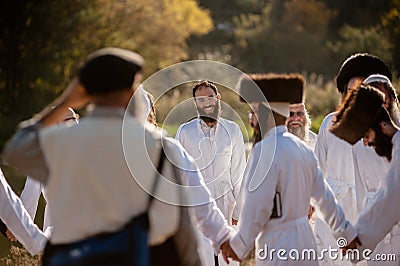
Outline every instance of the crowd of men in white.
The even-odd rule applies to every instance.
[[[241,101],[250,105],[249,122],[254,130],[253,145],[247,157],[242,133],[236,123],[221,117],[220,95],[216,84],[210,81],[198,81],[193,88],[193,100],[198,116],[180,126],[174,139],[166,138],[165,149],[172,151],[166,177],[173,175],[172,164],[181,168],[179,174],[182,185],[202,188],[186,196],[197,232],[197,248],[202,265],[224,265],[228,263],[240,263],[254,247],[257,265],[389,265],[400,265],[400,210],[396,207],[400,199],[400,144],[398,98],[391,82],[392,74],[388,66],[378,57],[365,53],[358,53],[350,56],[341,64],[336,79],[338,91],[342,94],[342,102],[337,111],[325,116],[317,135],[310,130],[311,120],[305,107],[304,78],[299,74],[278,74],[274,73],[245,75],[238,81],[237,88]],[[28,176],[21,199],[14,193],[1,172],[1,199],[0,218],[7,227],[6,236],[22,243],[31,254],[43,254],[46,244],[62,245],[74,243],[105,232],[118,231],[131,219],[146,209],[147,195],[151,186],[120,179],[124,176],[154,176],[151,164],[157,163],[158,143],[164,131],[136,119],[132,111],[132,121],[123,125],[123,118],[127,110],[129,101],[136,89],[142,91],[134,96],[136,103],[142,101],[149,111],[155,109],[143,88],[137,89],[137,75],[143,64],[143,59],[135,53],[117,48],[105,48],[89,56],[77,79],[73,80],[62,96],[30,121],[24,123],[3,150],[2,159]],[[155,207],[150,216],[150,245],[158,245],[176,231],[176,226],[163,226],[178,219],[167,217],[173,212],[165,206],[174,201],[172,196]],[[317,256],[313,259],[288,256],[289,251],[315,250],[320,255],[326,250],[339,249],[348,250],[371,251],[366,258]],[[34,223],[38,199],[42,190],[47,202],[43,232]],[[78,115],[74,111],[90,103],[92,107],[78,124]],[[127,127],[132,140],[128,140],[124,130],[124,150],[121,146],[122,126]],[[392,254],[391,261],[376,261],[383,254]],[[160,183],[166,195],[173,194],[166,184]],[[133,164],[126,167],[124,153]],[[144,137],[147,147],[137,147]],[[280,255],[267,252],[282,250]],[[338,244],[338,239],[344,239],[345,243]],[[98,64],[92,71],[91,64]],[[112,74],[115,79],[107,80]]]

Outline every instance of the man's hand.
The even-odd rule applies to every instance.
[[[232,225],[237,225],[238,224],[238,220],[234,218],[232,218]]]
[[[221,245],[221,252],[224,260],[228,265],[229,263],[229,258],[232,258],[233,260],[241,262],[241,260],[240,260],[232,249],[229,243],[229,240],[225,242]]]
[[[13,234],[9,229],[7,229],[6,234],[8,239],[13,242],[16,242],[17,240],[15,236]]]
[[[314,212],[315,212],[315,208],[314,207],[310,205],[309,211],[308,214],[308,219],[310,220],[311,219]]]
[[[87,104],[93,99],[88,94],[78,79],[73,79],[64,91],[62,95],[60,96],[42,111],[36,116],[43,125],[48,126],[56,124],[60,122],[69,112],[68,108],[79,109],[83,107]]]
[[[347,246],[342,248],[342,254],[345,255],[346,255],[347,250],[357,249],[357,245],[361,245],[361,243],[358,237],[358,236],[354,238]]]
[[[78,79],[73,79],[69,84],[60,97],[63,105],[69,107],[73,109],[79,109],[83,107],[91,101],[91,97],[86,91]]]

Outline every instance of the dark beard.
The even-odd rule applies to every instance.
[[[390,162],[391,161],[392,155],[392,149],[393,145],[390,137],[384,134],[380,126],[374,129],[375,133],[375,142],[374,140],[375,147],[374,147],[376,152],[379,156],[383,156],[387,158]]]
[[[213,122],[217,121],[217,119],[209,116],[206,116],[200,115],[200,118],[206,123],[215,123]]]
[[[218,103],[214,105],[214,109],[213,113],[209,114],[205,113],[202,109],[198,108],[197,109],[199,116],[204,122],[209,123],[213,123],[216,121],[217,121],[220,111],[220,104]]]

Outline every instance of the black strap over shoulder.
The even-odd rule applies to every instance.
[[[148,212],[152,203],[154,199],[154,193],[155,193],[159,183],[159,175],[161,175],[165,160],[165,153],[163,147],[161,146],[160,150],[160,154],[158,163],[157,167],[157,171],[155,175],[151,191],[151,194],[149,195],[147,207],[147,212]]]

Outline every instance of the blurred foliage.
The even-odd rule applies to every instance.
[[[338,15],[340,8],[329,7],[325,1],[310,0],[273,1],[266,4],[260,14],[241,14],[232,18],[234,26],[234,41],[236,49],[232,49],[232,63],[240,68],[250,72],[302,72],[322,74],[327,81],[335,76],[342,61],[352,53],[366,51],[380,56],[391,65],[395,46],[391,42],[387,33],[382,27],[378,17],[384,15],[384,9],[381,14],[374,12],[376,19],[375,25],[362,28],[353,26],[349,23],[344,23],[336,30],[339,34],[336,38],[332,38],[332,23]]]
[[[76,73],[80,63],[91,51],[108,46],[117,46],[139,52],[146,60],[144,78],[169,65],[191,59],[215,60],[229,64],[247,73],[263,72],[300,72],[306,79],[306,105],[312,118],[312,130],[316,133],[325,115],[335,110],[340,100],[334,80],[340,65],[351,54],[357,52],[367,52],[380,56],[389,64],[395,75],[394,86],[399,91],[400,55],[400,0],[279,0],[120,0],[116,1],[96,0],[61,0],[57,1],[39,0],[2,1],[0,12],[0,128],[0,149],[15,130],[18,122],[31,116],[53,100]],[[158,121],[173,137],[179,125],[196,115],[191,98],[191,84],[184,84],[180,87],[171,90],[156,101]],[[238,122],[246,140],[252,133],[247,122],[247,105],[239,102],[236,94],[227,88],[221,88],[223,116]],[[22,189],[25,178],[10,168],[1,166],[7,179],[18,194]],[[8,248],[10,243],[0,238],[1,252]],[[43,204],[41,197],[41,211],[36,219],[41,225]],[[185,102],[184,109],[179,106]]]
[[[339,32],[342,39],[333,44],[329,42],[327,44],[328,48],[333,52],[341,57],[346,58],[349,54],[353,54],[362,51],[373,51],[373,53],[389,64],[392,63],[392,56],[394,49],[394,44],[390,40],[383,27],[379,25],[374,27],[363,28],[359,28],[348,25],[344,25]]]
[[[95,0],[91,1],[67,0],[54,1],[34,0],[29,1],[17,0],[3,5],[0,13],[0,125],[2,129],[0,133],[0,150],[5,141],[15,129],[17,122],[30,117],[33,113],[37,112],[59,94],[76,71],[79,63],[90,53],[99,48],[110,46],[116,46],[136,51],[144,56],[147,63],[144,72],[146,76],[164,67],[188,58],[186,39],[192,35],[203,35],[214,27],[208,11],[199,7],[196,1],[192,0],[134,0],[117,1]]]
[[[305,101],[306,108],[309,112],[312,123],[311,130],[318,134],[319,127],[326,115],[331,112],[335,111],[341,99],[339,94],[334,83],[330,82],[324,84],[322,81],[322,77],[312,74],[306,78],[305,92],[306,96]]]
[[[400,65],[400,0],[353,0],[350,8],[347,0],[172,0],[123,0],[117,1],[95,0],[90,1],[72,0],[49,1],[43,0],[16,0],[2,6],[0,20],[0,124],[2,128],[0,135],[0,149],[15,129],[18,122],[37,112],[59,94],[76,71],[79,64],[90,52],[105,46],[117,46],[140,52],[146,59],[144,74],[145,78],[158,70],[186,59],[204,59],[221,61],[232,65],[247,73],[258,72],[299,72],[308,76],[314,74],[320,76],[325,87],[334,78],[340,65],[346,57],[355,52],[369,52],[380,56],[393,67],[394,73],[399,73]],[[160,105],[159,114],[163,118],[168,110]],[[320,108],[315,116],[324,115],[327,111]]]
[[[392,57],[393,64],[397,73],[400,73],[400,51],[399,47],[400,43],[400,0],[392,0],[391,3],[390,8],[384,15],[381,19],[381,22],[389,37],[391,42],[394,46],[393,53],[393,59]]]

